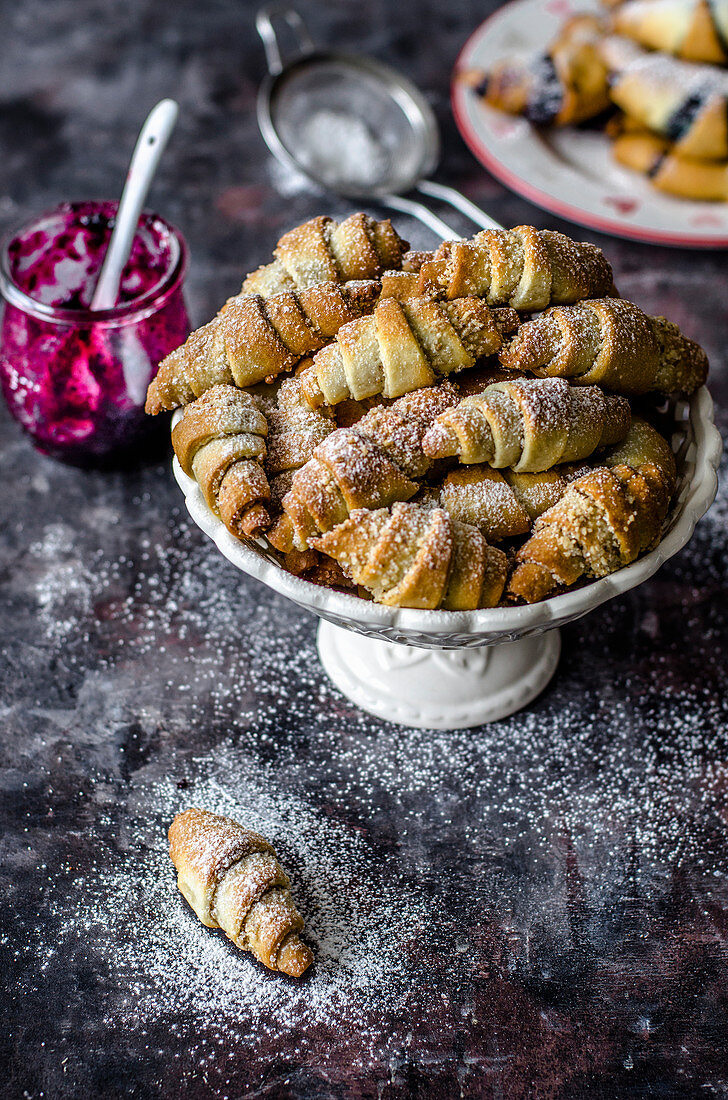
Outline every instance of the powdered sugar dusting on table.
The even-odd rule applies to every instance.
[[[217,1074],[211,1095],[227,1095],[228,1058],[246,1053],[242,1079],[253,1083],[281,1070],[291,1049],[387,1080],[392,1060],[406,1061],[409,1044],[431,1044],[442,1029],[457,1030],[468,1053],[474,1003],[487,1013],[490,971],[517,1003],[524,983],[548,983],[540,959],[573,958],[575,936],[585,952],[597,951],[624,907],[649,922],[686,870],[693,891],[723,892],[728,703],[714,688],[723,672],[721,589],[728,550],[725,489],[686,550],[646,586],[567,628],[565,654],[553,685],[530,709],[486,729],[449,733],[394,728],[361,714],[328,685],[314,652],[314,620],[236,573],[185,517],[168,519],[151,493],[139,492],[122,530],[114,481],[105,481],[96,498],[89,479],[76,511],[87,545],[63,521],[44,527],[40,510],[24,570],[38,601],[31,624],[38,678],[55,662],[60,704],[35,715],[39,727],[19,744],[47,773],[52,848],[43,822],[28,818],[27,847],[14,850],[17,870],[31,866],[42,887],[35,906],[17,912],[13,932],[17,949],[45,993],[72,967],[95,976],[91,995],[105,1012],[104,1027],[127,1037],[171,1032],[189,1076]],[[222,811],[269,836],[288,874],[318,962],[299,984],[268,972],[197,920],[177,891],[165,833],[175,812],[191,804]],[[567,876],[577,873],[587,915],[575,933]],[[708,922],[685,903],[683,936],[709,936]],[[12,729],[25,730],[29,704],[20,685],[18,706],[6,700]]]
[[[358,829],[332,819],[297,796],[281,792],[275,766],[265,767],[227,741],[212,754],[187,762],[190,781],[167,778],[145,780],[143,773],[132,786],[120,854],[113,856],[101,846],[89,870],[77,875],[69,864],[59,877],[72,877],[72,893],[57,901],[51,883],[45,911],[29,947],[43,956],[43,971],[75,940],[116,972],[117,995],[108,1003],[109,1026],[133,1028],[171,1014],[193,1020],[222,1037],[244,1041],[253,1053],[272,1034],[296,1033],[299,1049],[307,1047],[307,1032],[317,1024],[363,1028],[366,1016],[388,997],[395,997],[409,957],[417,955],[419,939],[426,936],[430,909],[421,894],[396,874],[383,879],[377,858]],[[232,947],[222,934],[205,929],[177,891],[174,870],[167,851],[166,829],[174,814],[192,803],[230,816],[274,842],[281,861],[291,878],[293,895],[307,922],[303,937],[315,950],[315,970],[300,982],[272,976],[246,954]]]

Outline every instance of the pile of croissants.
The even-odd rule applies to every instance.
[[[521,114],[535,124],[561,126],[584,122],[611,110],[605,130],[613,140],[613,155],[620,164],[646,175],[658,190],[688,199],[728,201],[728,0],[604,0],[604,14],[580,14],[570,17],[544,52],[525,58],[503,58],[487,73],[468,72],[460,74],[490,105],[514,114]]]
[[[632,403],[640,395],[690,393],[705,382],[708,366],[705,352],[665,318],[652,316],[617,295],[610,266],[599,247],[531,226],[482,231],[469,240],[444,242],[435,252],[412,252],[389,223],[358,213],[341,222],[319,216],[283,235],[270,263],[252,273],[216,316],[163,361],[148,390],[146,410],[152,414],[184,407],[171,436],[184,473],[196,479],[210,508],[239,539],[264,539],[283,567],[312,582],[345,589],[387,605],[428,609],[467,610],[542,600],[584,579],[602,577],[628,564],[659,541],[676,483],[675,459],[668,443]]]

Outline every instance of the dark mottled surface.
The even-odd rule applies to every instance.
[[[723,495],[686,549],[646,585],[567,628],[559,673],[543,696],[525,712],[485,730],[436,735],[396,728],[361,715],[326,684],[316,657],[314,619],[234,571],[183,515],[166,459],[126,473],[84,473],[39,457],[2,411],[0,567],[2,582],[2,972],[9,986],[2,1031],[3,1095],[10,1097],[552,1097],[723,1096],[728,1094],[728,803],[726,503]],[[188,296],[195,321],[207,319],[288,226],[322,210],[345,215],[348,205],[312,195],[274,170],[256,128],[252,106],[263,63],[248,2],[26,0],[4,6],[0,58],[0,229],[64,198],[116,195],[137,127],[152,101],[171,92],[182,104],[182,119],[155,186],[153,204],[186,233],[193,254]],[[174,892],[162,836],[172,810],[194,796],[260,819],[284,852],[319,949],[319,971],[298,993],[261,973],[193,921]],[[465,150],[448,115],[447,76],[462,40],[492,4],[340,2],[305,7],[317,37],[389,58],[418,81],[439,113],[446,149],[439,178],[454,182],[506,224],[555,222],[491,181]],[[623,292],[654,312],[666,312],[709,349],[721,425],[726,427],[728,320],[726,254],[677,252],[583,234],[606,247]],[[415,244],[430,243],[424,230],[404,224]]]

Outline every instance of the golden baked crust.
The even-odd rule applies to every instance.
[[[241,293],[266,297],[288,291],[306,288],[324,282],[344,283],[348,281],[377,279],[386,269],[398,269],[409,246],[397,233],[389,220],[377,221],[363,213],[356,213],[339,223],[329,217],[318,216],[286,233],[278,243],[274,253],[275,259],[247,276],[242,285]]]
[[[604,0],[617,11],[609,18],[583,14],[567,20],[546,51],[529,58],[505,58],[495,63],[486,75],[469,72],[460,75],[490,106],[528,118],[534,125],[566,125],[600,115],[610,104],[619,107],[643,132],[642,137],[620,137],[615,153],[620,162],[644,172],[653,166],[650,176],[656,188],[675,195],[718,202],[727,199],[725,169],[728,152],[728,0],[629,0],[621,4]],[[609,292],[602,288],[583,297],[596,297]],[[665,142],[669,148],[658,151],[659,142]]]
[[[214,319],[168,358],[148,394],[152,410],[188,402],[172,435],[180,466],[198,481],[209,506],[238,538],[266,536],[269,554],[297,576],[397,606],[456,609],[494,606],[503,598],[507,557],[489,543],[505,541],[512,569],[505,599],[534,601],[588,577],[600,577],[632,561],[658,539],[676,479],[675,460],[667,440],[631,410],[630,394],[691,392],[705,381],[708,365],[704,351],[665,318],[648,316],[634,304],[612,296],[612,270],[599,249],[552,232],[522,225],[511,231],[483,231],[470,241],[446,242],[435,252],[398,255],[399,268],[383,272],[380,282],[317,283],[303,290],[231,299]],[[333,231],[327,219],[317,219],[282,239],[277,262],[260,279],[279,275],[284,258],[300,282],[344,269],[343,247],[361,232],[375,232],[363,216]],[[366,262],[389,263],[387,228]],[[640,134],[639,123],[624,118],[617,133]],[[550,304],[530,320],[517,313]],[[239,882],[229,896],[246,897]]]
[[[393,398],[433,384],[438,378],[473,366],[478,358],[495,353],[502,345],[503,333],[515,330],[519,321],[512,310],[492,311],[484,301],[465,296],[452,302],[437,302],[428,296],[408,299],[401,302],[394,298],[381,299],[372,315],[341,327],[333,343],[316,354],[311,368],[302,374],[304,392],[312,406],[323,404],[335,405],[349,399],[360,400],[381,394],[386,398]]]
[[[626,0],[614,15],[613,26],[617,33],[631,38],[650,49],[666,52],[689,61],[724,64],[728,61],[728,0]]]
[[[562,125],[583,121],[603,111],[608,105],[608,68],[599,52],[599,43],[607,28],[606,20],[589,14],[581,14],[568,19],[545,53],[526,58],[506,58],[495,63],[483,80],[475,85],[487,104],[513,114],[521,114],[534,123]]]
[[[318,445],[311,459],[294,474],[290,490],[283,499],[284,516],[269,533],[269,540],[278,550],[305,549],[312,538],[344,521],[353,509],[377,509],[410,498],[417,492],[419,481],[433,464],[422,448],[422,438],[437,416],[459,398],[453,384],[445,383],[406,395],[389,405],[373,408],[351,428],[339,428]]]
[[[267,413],[268,427],[267,452],[264,465],[268,474],[273,476],[298,468],[310,459],[317,445],[336,429],[337,423],[330,409],[324,408],[312,409],[304,397],[300,377],[286,378],[281,385],[274,405]]]
[[[515,566],[507,587],[508,599],[530,603],[545,598],[585,576],[602,577],[631,562],[658,541],[675,483],[675,461],[669,446],[645,421],[635,418],[626,440],[604,454],[604,465],[588,472],[571,483],[559,501],[536,521],[532,535],[517,553]]]
[[[424,486],[411,501],[427,507],[443,507],[452,518],[476,527],[489,542],[497,542],[529,533],[534,520],[559,500],[572,480],[586,472],[589,467],[582,463],[569,463],[536,473],[517,473],[510,469],[496,470],[484,464],[459,467],[448,472],[438,484]]]
[[[376,600],[384,605],[430,609],[465,610],[495,606],[500,599],[507,573],[506,555],[490,545],[476,528],[452,519],[444,509],[424,508],[415,504],[397,503],[390,509],[358,510],[331,531],[312,541],[313,545],[339,562],[353,581],[370,591]]]
[[[533,320],[524,323],[499,354],[500,363],[508,369],[517,369],[537,375],[568,378],[579,384],[598,384],[618,393],[630,395],[656,391],[664,393],[691,392],[704,383],[708,369],[707,357],[701,347],[683,335],[677,326],[663,319],[649,316],[633,303],[623,299],[607,298],[580,302],[572,306],[553,307]]]
[[[550,304],[569,304],[582,299],[602,296],[613,292],[613,272],[601,249],[589,242],[577,242],[558,232],[522,225],[510,230],[483,230],[469,240],[445,242],[419,269],[419,292],[452,300],[466,295],[483,298],[492,306],[509,306],[517,310],[532,311],[544,309]]]
[[[510,467],[518,473],[545,471],[557,464],[586,458],[597,448],[616,442],[626,434],[630,421],[630,407],[626,398],[605,394],[597,387],[572,386],[562,378],[532,379],[523,378],[491,384],[480,393],[465,398],[457,405],[441,414],[423,438],[423,450],[433,459],[454,456],[463,464],[485,463],[496,468]]]
[[[621,164],[648,176],[654,187],[663,192],[690,199],[715,202],[728,200],[728,161],[698,159],[678,155],[673,143],[643,129],[631,128],[617,134],[612,149],[615,159]]]
[[[212,928],[221,927],[237,946],[250,952],[270,969],[300,977],[313,960],[312,952],[298,937],[305,925],[290,896],[290,882],[277,860],[273,847],[266,839],[229,818],[198,808],[190,808],[176,815],[169,829],[170,856],[178,873],[178,887],[203,924]]]
[[[637,52],[614,76],[610,85],[610,96],[614,104],[645,128],[674,142],[676,153],[681,156],[719,160],[728,159],[728,72],[717,67],[691,63],[663,54]]]
[[[145,409],[152,415],[187,404],[214,385],[233,384],[242,388],[291,370],[302,358],[323,347],[344,324],[371,311],[379,294],[379,284],[373,281],[342,284],[324,283],[296,292],[285,292],[266,299],[251,294],[230,298],[213,320],[191,334],[183,344],[164,359],[149,387]]]
[[[196,479],[210,508],[236,537],[257,537],[269,524],[269,513],[266,505],[270,498],[270,489],[262,464],[266,448],[267,422],[252,395],[231,386],[216,386],[206,392],[201,398],[187,406],[172,432],[172,444],[183,471]]]

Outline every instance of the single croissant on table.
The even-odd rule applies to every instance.
[[[493,354],[502,346],[504,332],[514,331],[518,323],[517,315],[511,310],[492,311],[484,302],[474,298],[461,298],[455,301],[438,303],[426,297],[400,302],[392,298],[381,299],[371,317],[362,318],[340,329],[334,342],[315,355],[312,368],[301,375],[305,395],[311,406],[333,405],[351,398],[359,400],[381,394],[386,398],[393,398],[435,383],[438,377],[471,367],[479,357]]]
[[[178,887],[202,923],[211,928],[221,927],[236,946],[251,953],[269,969],[300,977],[313,961],[312,951],[299,939],[305,924],[290,895],[290,881],[278,862],[274,849],[266,839],[226,817],[198,808],[190,808],[176,815],[169,830],[170,856],[178,873]]]
[[[281,551],[306,550],[313,537],[339,524],[356,508],[382,508],[396,501],[407,500],[417,492],[419,479],[430,469],[432,462],[422,449],[422,438],[439,413],[457,401],[458,393],[452,384],[444,383],[437,387],[427,388],[404,396],[390,405],[373,408],[351,428],[339,428],[328,436],[315,450],[312,458],[293,475],[291,488],[282,501],[284,514],[267,535],[271,544]]]
[[[241,538],[258,536],[269,524],[268,502],[270,497],[270,488],[261,462],[265,453],[265,439],[268,429],[267,421],[251,395],[232,386],[216,386],[185,408],[179,421],[172,430],[172,441],[176,456],[184,472],[197,480],[208,505],[234,536]]]
[[[604,465],[590,471],[571,483],[559,501],[536,521],[532,535],[517,553],[515,568],[508,583],[507,595],[511,600],[531,603],[548,597],[579,580],[582,576],[603,577],[632,562],[658,541],[675,485],[675,461],[668,444],[648,423],[635,417],[625,442],[613,448],[605,457]]]
[[[389,220],[377,221],[363,213],[355,213],[340,223],[327,216],[316,217],[286,233],[280,240],[274,252],[275,259],[246,276],[240,293],[259,295],[266,298],[283,292],[303,289],[324,282],[344,283],[353,280],[377,279],[385,269],[399,269],[409,244],[400,238]]]
[[[488,385],[481,393],[469,396],[440,415],[423,439],[423,449],[432,459],[456,456],[462,464],[485,463],[496,468],[510,467],[519,472],[540,472],[557,464],[585,458],[599,447],[616,442],[626,434],[630,423],[630,405],[624,397],[605,395],[599,388],[571,386],[562,378],[532,379],[520,378]]]
[[[413,499],[413,503],[444,508],[452,518],[478,528],[490,543],[528,533],[535,519],[560,499],[571,480],[585,472],[586,468],[583,463],[571,463],[538,473],[519,474],[509,469],[501,471],[484,464],[457,468],[449,472],[439,485],[423,487]]]
[[[469,240],[444,242],[432,256],[422,262],[417,274],[398,273],[386,274],[382,281],[382,294],[405,300],[416,293],[449,300],[471,297],[485,299],[490,306],[505,306],[528,312],[544,309],[550,304],[569,304],[582,299],[603,296],[613,292],[613,272],[601,249],[587,242],[576,242],[559,232],[522,225],[510,230],[483,230]]]
[[[605,298],[551,309],[524,324],[498,355],[504,368],[526,371],[541,376],[557,376],[570,379],[579,384],[598,384],[618,393],[630,395],[657,391],[663,393],[692,392],[705,382],[708,370],[707,356],[700,346],[683,335],[677,326],[661,317],[650,317],[633,303],[622,299]]]
[[[345,284],[324,283],[296,292],[286,292],[267,299],[251,295],[230,298],[212,321],[191,334],[187,341],[165,358],[148,389],[145,410],[152,415],[188,403],[216,384],[232,384],[244,388],[292,369],[302,358],[323,347],[345,323],[372,311],[380,290],[379,282],[364,281]]]
[[[313,545],[340,563],[352,580],[369,591],[376,601],[385,605],[428,609],[467,610],[495,606],[501,597],[507,574],[507,559],[503,552],[489,545],[478,529],[452,519],[444,509],[420,508],[417,504],[397,503],[390,509],[356,510],[341,524],[313,541]]]

